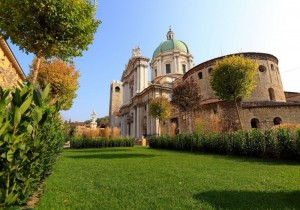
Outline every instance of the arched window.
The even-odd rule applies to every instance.
[[[202,72],[199,72],[198,75],[199,80],[202,79],[203,75],[202,77]]]
[[[115,92],[120,92],[120,87],[116,86],[115,88]]]
[[[271,101],[275,101],[275,93],[273,88],[269,88],[268,90],[270,99]]]
[[[271,66],[271,70],[274,70],[274,65],[273,64],[269,65]]]
[[[273,119],[274,125],[280,125],[282,123],[282,119],[278,117],[276,117]]]
[[[209,75],[211,73],[212,69],[213,68],[209,68],[208,71]]]
[[[157,77],[157,69],[156,68],[154,73],[155,75],[153,76]]]
[[[259,128],[259,120],[257,118],[253,118],[251,121],[251,127],[254,128]]]

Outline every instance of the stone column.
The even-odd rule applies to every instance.
[[[142,137],[140,135],[140,123],[141,125],[140,120],[140,105],[137,105],[136,112],[136,137],[138,138]]]
[[[176,69],[175,73],[179,73],[180,71],[179,63],[178,58],[178,56],[174,57],[176,58]]]
[[[145,70],[145,66],[143,65],[142,64],[141,69],[142,76],[141,79],[142,77],[141,83],[142,81],[141,86],[141,91],[143,91],[146,87],[146,80],[145,73],[146,75]]]
[[[136,79],[136,91],[135,89],[136,93],[138,93],[140,92],[140,84],[141,80],[140,73],[140,64],[136,69],[136,76],[137,74]]]

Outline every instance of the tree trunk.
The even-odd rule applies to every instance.
[[[37,56],[36,63],[36,64],[33,70],[33,77],[32,82],[35,83],[36,83],[37,78],[40,66],[42,56],[41,55],[41,51],[40,51]]]
[[[158,136],[160,136],[160,129],[161,125],[160,124],[160,120],[158,120]]]
[[[242,121],[241,120],[239,111],[237,103],[236,98],[234,98],[235,105],[238,117],[239,121],[239,123],[242,130],[243,128]]]
[[[188,124],[187,117],[187,113],[186,112],[184,113],[185,117],[185,133],[189,132],[188,131]]]

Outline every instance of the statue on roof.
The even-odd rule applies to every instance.
[[[132,57],[139,57],[140,55],[140,48],[138,47],[134,48],[132,50]]]

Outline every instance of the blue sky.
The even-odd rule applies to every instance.
[[[188,46],[194,58],[195,65],[210,59],[227,54],[242,52],[262,52],[275,55],[279,60],[279,66],[285,91],[300,92],[300,86],[299,82],[300,72],[300,0],[294,0],[171,0],[130,0],[124,1],[116,0],[98,1],[97,16],[102,22],[95,35],[93,44],[89,46],[89,50],[83,53],[83,57],[74,58],[76,69],[80,71],[80,88],[77,92],[78,97],[74,101],[72,109],[62,112],[63,119],[75,121],[83,121],[91,118],[91,114],[94,108],[99,118],[108,115],[109,105],[109,92],[111,80],[120,80],[122,72],[130,57],[132,48],[139,46],[141,50],[141,55],[150,58],[156,48],[165,37],[170,25],[175,34],[175,38],[184,41]],[[27,75],[34,55],[28,55],[18,50],[17,46],[10,45],[16,57]]]

